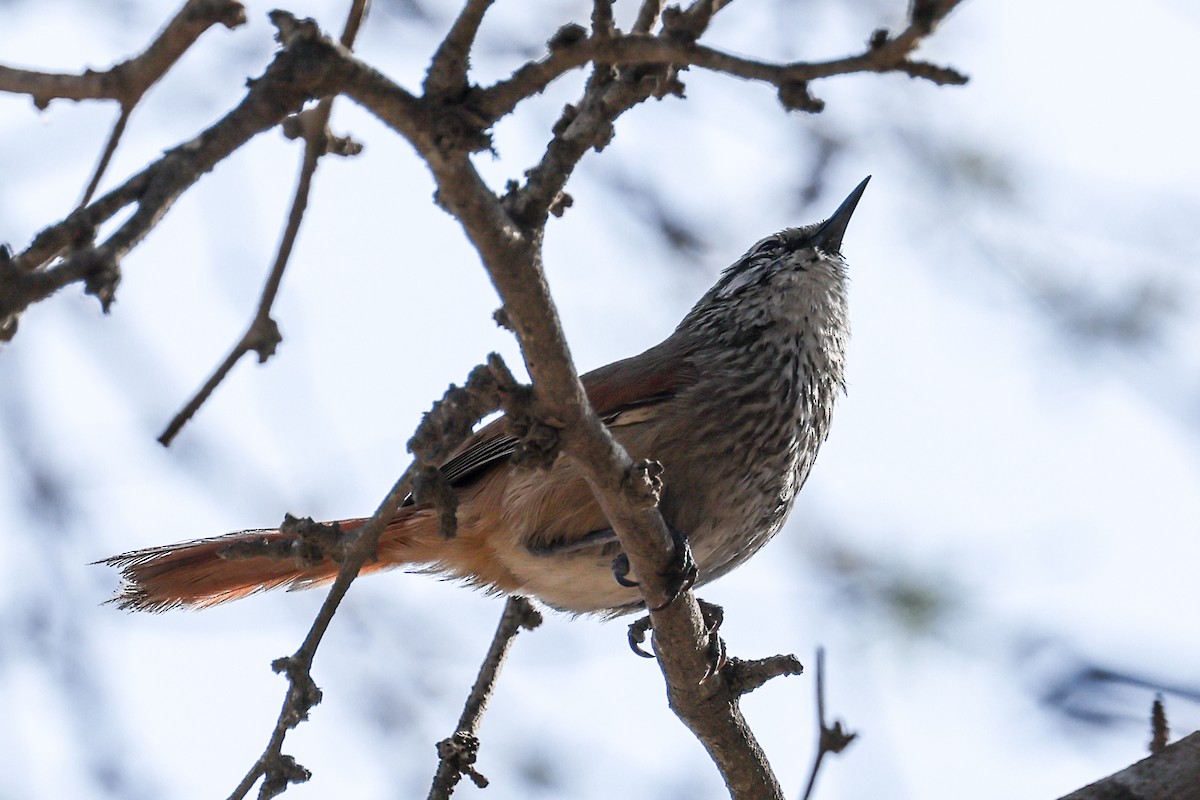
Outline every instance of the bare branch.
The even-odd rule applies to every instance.
[[[85,206],[89,203],[109,165],[127,125],[133,106],[122,103],[118,117],[111,131],[99,161],[79,203],[80,206]]]
[[[799,62],[775,64],[734,55],[694,43],[699,35],[692,26],[708,18],[698,12],[708,5],[697,4],[695,14],[681,12],[675,16],[675,30],[685,30],[686,36],[647,35],[636,25],[633,34],[609,37],[588,37],[551,50],[544,59],[523,65],[510,77],[480,91],[474,105],[487,119],[496,120],[511,112],[520,101],[540,93],[555,79],[570,71],[593,61],[624,65],[656,65],[695,66],[745,79],[769,83],[781,88],[801,82],[860,72],[900,72],[942,85],[964,84],[968,79],[956,70],[909,60],[909,56],[933,29],[913,24],[896,36],[878,32],[864,52],[859,55],[819,62]],[[952,1],[938,19],[942,19],[957,2]]]
[[[663,0],[643,0],[636,18],[630,32],[636,34],[649,34],[658,22],[662,12]]]
[[[365,20],[370,8],[370,0],[353,0],[342,34],[339,40],[343,47],[352,49],[360,29]]]
[[[218,23],[232,29],[246,23],[245,8],[236,0],[187,0],[181,9],[155,38],[143,53],[101,72],[87,70],[79,75],[50,73],[0,66],[0,91],[30,95],[38,109],[45,109],[53,99],[113,99],[121,103],[122,107],[132,109],[147,89],[160,79],[208,28]]]
[[[535,412],[559,426],[563,449],[578,465],[641,581],[642,591],[649,607],[660,607],[670,597],[664,576],[673,556],[673,541],[655,505],[637,490],[636,466],[592,411],[581,388],[540,266],[540,227],[518,224],[485,186],[465,153],[430,160],[439,185],[438,200],[461,221],[468,236],[475,244],[504,303],[505,318],[518,335],[535,389]],[[710,751],[734,797],[783,797],[782,790],[720,673],[712,676],[708,631],[691,592],[652,614],[660,665],[667,677],[671,706]],[[545,220],[545,209],[531,215]],[[559,174],[547,181],[565,181]]]
[[[282,336],[274,320],[256,315],[250,326],[239,341],[181,410],[173,417],[156,441],[168,448],[180,430],[189,421],[225,378],[242,356],[253,350],[259,352],[259,362],[263,364],[274,352],[275,348],[282,340]]]
[[[169,446],[177,434],[207,400],[241,358],[251,352],[256,352],[260,364],[269,360],[283,339],[277,323],[270,315],[306,211],[313,180],[320,158],[331,151],[330,143],[336,140],[328,129],[334,98],[328,97],[321,100],[314,109],[304,111],[293,117],[292,138],[302,138],[305,146],[297,185],[289,214],[273,266],[266,280],[255,315],[239,341],[196,393],[174,417],[157,440],[165,447]],[[351,47],[369,6],[368,0],[356,0],[352,5],[341,40],[344,47]],[[344,155],[356,155],[362,147],[345,138],[334,152]]]
[[[229,800],[243,799],[259,778],[264,778],[259,797],[270,797],[284,790],[288,784],[307,780],[310,773],[281,751],[287,732],[306,719],[309,710],[321,700],[321,694],[311,676],[311,667],[318,648],[344,596],[364,565],[374,559],[380,536],[412,491],[417,476],[427,465],[413,447],[417,459],[396,482],[370,518],[359,528],[344,535],[338,542],[341,558],[339,571],[320,610],[303,642],[293,655],[276,660],[271,667],[286,675],[289,683],[283,706],[266,748],[231,794]],[[463,390],[451,385],[444,398],[426,414],[413,439],[427,447],[425,455],[453,451],[469,434],[473,424],[497,408],[507,370],[495,354],[489,358],[489,367],[476,367]]]
[[[21,310],[68,284],[80,281],[107,306],[120,279],[119,261],[162,217],[182,191],[249,139],[299,111],[307,100],[347,94],[407,139],[427,162],[437,183],[437,202],[463,224],[504,304],[499,314],[519,339],[534,389],[519,388],[498,358],[474,373],[465,390],[452,389],[424,420],[409,445],[416,458],[364,526],[347,535],[337,578],[302,645],[273,666],[290,681],[286,699],[267,747],[231,797],[242,798],[261,777],[260,797],[271,796],[309,774],[281,751],[285,737],[321,698],[310,672],[315,653],[350,583],[375,552],[380,535],[418,483],[440,501],[444,532],[453,533],[454,507],[429,471],[468,435],[473,422],[499,404],[526,430],[550,432],[539,456],[550,461],[561,451],[575,462],[620,541],[650,612],[659,663],[666,679],[671,707],[707,748],[734,798],[782,798],[782,790],[737,705],[741,694],[770,677],[794,672],[798,665],[783,656],[756,662],[725,661],[715,627],[706,622],[690,590],[673,602],[667,575],[676,547],[657,507],[657,493],[645,465],[635,464],[591,409],[578,377],[543,271],[541,245],[548,216],[569,203],[564,186],[588,150],[605,148],[620,114],[649,98],[683,93],[677,71],[690,65],[774,85],[786,107],[818,110],[822,104],[807,92],[810,80],[856,72],[899,72],[939,82],[965,81],[956,71],[909,60],[912,52],[959,0],[923,0],[914,3],[909,27],[896,36],[877,31],[863,54],[825,62],[773,64],[740,57],[697,44],[722,0],[697,0],[686,10],[663,10],[661,3],[645,0],[631,35],[617,33],[606,0],[595,2],[591,35],[581,26],[564,26],[550,42],[547,56],[487,89],[472,89],[467,82],[468,55],[490,0],[469,0],[432,61],[422,97],[415,97],[320,34],[314,22],[273,11],[283,49],[235,109],[192,141],[175,149],[120,186],[39,234],[27,250],[14,258],[0,251],[0,336],[10,336]],[[590,63],[593,69],[580,102],[565,109],[539,162],[501,198],[486,185],[469,156],[489,145],[488,128],[525,98],[540,92],[556,77]],[[329,100],[299,119],[305,130],[305,160],[288,224],[254,319],[241,340],[190,406],[198,407],[238,359],[253,349],[265,360],[279,339],[270,311],[303,214],[316,163],[328,146]],[[482,700],[465,712],[457,734],[444,742],[443,765],[455,775],[473,774],[474,728],[495,676],[480,675]],[[825,726],[821,654],[817,682],[822,741],[813,776],[824,754],[844,748],[854,736]],[[98,226],[132,203],[137,209],[105,241],[94,243]],[[497,634],[496,668],[511,639]],[[343,45],[354,39],[349,22]]]
[[[305,145],[300,174],[291,209],[273,267],[266,281],[255,316],[238,343],[196,394],[172,420],[157,440],[167,447],[182,427],[208,398],[238,360],[250,352],[257,352],[260,364],[266,362],[282,339],[277,323],[269,316],[292,251],[306,209],[313,179],[320,157],[330,152],[346,155],[354,155],[361,151],[361,147],[350,140],[333,137],[328,128],[333,98],[325,98],[313,109],[302,112],[294,118],[293,138],[303,138]],[[351,9],[341,39],[342,46],[351,47],[369,6],[368,0],[356,0]],[[331,149],[331,143],[337,141],[337,146]]]
[[[815,787],[816,779],[826,754],[831,753],[836,754],[841,752],[857,737],[857,733],[845,731],[840,720],[836,720],[832,728],[826,724],[824,681],[824,648],[818,648],[816,656],[816,690],[818,733],[818,749],[801,800],[809,800]]]
[[[895,38],[877,34],[864,55],[827,62],[773,65],[734,56],[671,37],[641,35],[581,38],[562,41],[544,61],[527,64],[507,81],[474,93],[461,103],[431,102],[413,95],[320,37],[313,24],[305,24],[282,11],[272,14],[287,45],[237,109],[191,143],[173,151],[122,186],[36,237],[29,249],[12,259],[17,268],[3,278],[9,291],[0,305],[0,327],[12,331],[11,317],[69,283],[81,281],[107,305],[119,277],[119,260],[156,223],[178,194],[245,140],[279,121],[278,109],[270,102],[276,95],[291,109],[307,94],[321,96],[344,91],[407,138],[437,171],[458,152],[475,152],[490,145],[485,129],[523,98],[540,91],[555,76],[595,58],[602,64],[669,66],[668,73],[630,73],[630,80],[615,80],[606,67],[598,68],[589,84],[591,103],[563,115],[555,139],[513,210],[523,223],[536,222],[544,208],[560,210],[566,205],[561,189],[582,152],[605,145],[612,125],[599,124],[612,108],[619,114],[647,97],[682,91],[673,75],[678,66],[690,64],[776,84],[786,104],[815,111],[821,105],[807,94],[806,80],[859,71],[904,71],[951,80],[949,72],[905,60],[925,32],[915,24]],[[21,275],[37,269],[72,242],[88,241],[98,224],[135,199],[139,210],[103,246],[83,248],[37,277]],[[313,62],[309,71],[295,70],[301,49]],[[943,16],[956,2],[945,0],[940,7]]]
[[[321,701],[321,693],[311,676],[311,666],[317,650],[343,598],[364,564],[373,557],[380,536],[410,491],[414,464],[394,485],[376,511],[361,528],[348,535],[344,560],[320,610],[303,642],[293,655],[275,660],[271,668],[287,677],[289,685],[282,708],[266,749],[230,795],[229,800],[243,799],[260,777],[264,779],[259,798],[270,797],[282,792],[289,783],[300,782],[308,779],[310,773],[281,751],[287,732],[306,719],[310,709]]]
[[[591,29],[593,37],[607,37],[616,34],[616,28],[613,15],[613,6],[614,0],[593,0],[593,8],[591,20]]]
[[[250,88],[242,102],[212,126],[192,140],[168,151],[163,157],[91,204],[76,210],[63,221],[40,232],[25,251],[15,256],[7,268],[0,271],[0,328],[34,302],[42,300],[70,283],[84,281],[86,291],[97,296],[107,311],[120,278],[119,262],[163,217],[183,191],[254,136],[280,123],[287,115],[298,112],[309,98],[329,92],[321,83],[335,84],[337,76],[333,72],[340,62],[320,56],[333,46],[314,31],[291,31],[284,46],[261,77],[250,82]],[[90,244],[98,227],[130,203],[137,205],[134,213],[101,244]],[[45,264],[68,246],[76,249],[56,264],[46,268]]]
[[[1142,760],[1123,770],[1065,796],[1061,800],[1112,800],[1116,798],[1137,798],[1141,800],[1200,800],[1200,730],[1166,747],[1160,752]]]
[[[454,734],[438,744],[439,763],[429,794],[430,800],[447,800],[463,776],[468,776],[480,789],[487,785],[487,779],[475,770],[474,766],[479,746],[478,727],[494,689],[501,668],[514,639],[521,629],[532,630],[542,623],[541,613],[524,597],[510,597],[506,603],[500,622],[467,701]]]
[[[782,654],[760,659],[748,660],[730,658],[727,667],[728,673],[726,677],[731,692],[741,696],[759,688],[772,679],[778,677],[800,675],[804,673],[804,667],[796,656],[791,654]]]
[[[1151,754],[1156,754],[1162,752],[1168,744],[1170,734],[1162,694],[1158,693],[1152,705],[1151,721],[1152,737],[1148,747]]]
[[[486,12],[495,0],[466,0],[464,7],[451,29],[435,53],[423,84],[424,96],[436,96],[459,97],[468,90],[469,56],[480,25]]]

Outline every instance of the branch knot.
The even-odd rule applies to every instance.
[[[547,42],[547,47],[552,53],[565,50],[587,40],[588,36],[587,29],[576,23],[569,23],[559,28]]]
[[[285,675],[290,683],[284,711],[279,721],[288,729],[294,728],[301,722],[307,720],[309,711],[323,699],[322,692],[312,679],[308,664],[296,656],[286,656],[275,659],[271,665],[274,672]]]
[[[437,752],[444,763],[457,774],[469,777],[478,788],[486,788],[489,783],[488,779],[474,768],[478,753],[479,745],[479,739],[475,736],[462,731],[457,731],[450,737],[441,741],[437,745]]]
[[[810,113],[820,113],[825,108],[825,102],[811,95],[808,85],[808,81],[802,80],[790,80],[779,83],[778,98],[785,109],[789,111],[798,110]]]
[[[455,538],[457,531],[457,518],[458,498],[450,483],[440,469],[426,465],[417,472],[413,485],[413,500],[418,503],[431,503],[437,512],[439,519],[439,533],[445,539]]]
[[[318,41],[324,38],[316,21],[311,18],[298,18],[289,12],[281,10],[272,10],[268,15],[271,22],[276,28],[276,41],[285,48],[291,47],[300,42]]]
[[[630,467],[622,482],[624,490],[638,505],[639,509],[648,509],[656,507],[659,503],[663,486],[664,467],[659,461],[644,459],[637,462]]]
[[[97,297],[104,313],[108,313],[115,298],[115,293],[121,277],[119,265],[116,258],[109,253],[96,250],[92,250],[77,256],[83,261],[84,283],[85,293]]]
[[[247,333],[246,344],[248,349],[254,351],[257,355],[259,363],[265,363],[275,352],[277,347],[282,341],[282,335],[276,321],[269,316],[264,316],[256,320]]]

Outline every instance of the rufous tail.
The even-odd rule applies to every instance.
[[[340,567],[338,561],[305,544],[301,536],[276,530],[250,530],[221,536],[130,552],[96,562],[121,569],[122,585],[112,602],[122,609],[157,612],[179,607],[204,608],[283,586],[291,590],[308,588],[333,581]],[[378,550],[382,558],[364,564],[361,574],[399,566],[437,561],[438,538],[436,517],[407,509],[385,528]],[[339,524],[344,532],[352,532],[366,520],[347,520]]]

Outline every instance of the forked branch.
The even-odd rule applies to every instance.
[[[120,277],[119,262],[155,226],[183,191],[251,138],[301,111],[306,101],[345,95],[367,109],[411,143],[435,176],[438,203],[460,222],[503,300],[502,317],[518,338],[534,388],[517,393],[498,360],[468,381],[467,403],[447,402],[426,418],[410,446],[418,460],[394,486],[371,519],[348,539],[339,573],[308,635],[295,654],[275,663],[289,679],[288,695],[267,748],[232,796],[240,799],[261,778],[260,796],[270,796],[308,774],[281,750],[285,736],[321,697],[309,673],[316,650],[349,585],[375,551],[379,536],[409,492],[419,486],[441,497],[434,474],[439,458],[463,440],[478,417],[520,395],[522,415],[557,432],[562,452],[576,462],[618,537],[650,609],[658,659],[666,679],[671,707],[709,750],[734,798],[783,798],[780,786],[738,707],[738,697],[756,681],[795,671],[798,665],[782,657],[763,661],[750,671],[731,669],[690,591],[671,604],[664,577],[675,548],[657,507],[658,489],[650,471],[632,461],[594,413],[580,384],[542,268],[542,242],[548,218],[570,204],[564,188],[586,153],[606,147],[618,117],[649,98],[683,94],[679,71],[689,65],[772,85],[786,108],[819,111],[822,105],[808,90],[816,79],[861,72],[898,72],[938,83],[959,84],[966,78],[949,68],[913,61],[912,54],[959,0],[915,0],[907,27],[895,35],[877,30],[862,53],[831,61],[776,64],[726,53],[700,43],[722,0],[697,0],[684,10],[645,0],[629,33],[617,30],[605,0],[594,4],[590,29],[566,25],[548,42],[546,55],[490,87],[474,87],[468,79],[469,55],[490,0],[468,0],[434,57],[418,96],[354,57],[346,46],[323,37],[314,22],[273,11],[282,48],[236,108],[194,139],[174,149],[121,185],[38,234],[27,249],[12,258],[0,251],[0,333],[11,336],[21,311],[70,283],[80,282],[108,308]],[[583,96],[563,111],[541,158],[501,196],[484,182],[470,156],[489,147],[491,126],[558,77],[584,66],[591,69]],[[198,407],[237,359],[252,350],[265,358],[279,338],[269,313],[300,221],[328,117],[328,99],[307,120],[314,125],[289,225],[254,319],[234,351],[190,406]],[[83,91],[86,81],[66,82],[32,93],[36,101]],[[96,242],[98,227],[131,205],[134,212],[101,242]],[[453,532],[453,503],[440,503],[445,530]],[[184,9],[205,4],[205,0],[190,0]]]
[[[474,768],[479,746],[478,729],[483,714],[494,690],[501,668],[514,639],[521,629],[531,630],[541,625],[542,617],[530,601],[522,597],[510,597],[506,603],[500,622],[466,703],[455,731],[451,736],[438,743],[439,764],[429,794],[429,800],[447,800],[462,777],[469,777],[480,789],[487,786],[488,780]]]

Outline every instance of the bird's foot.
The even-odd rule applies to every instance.
[[[697,598],[705,626],[708,639],[708,665],[705,673],[700,682],[702,684],[713,677],[723,669],[727,662],[727,653],[724,641],[717,633],[724,620],[724,611],[722,606]]]
[[[650,610],[655,611],[663,610],[676,600],[679,596],[694,586],[698,576],[698,568],[692,553],[687,535],[673,526],[667,525],[673,541],[672,559],[660,576],[666,579],[665,591],[667,596],[666,601]],[[630,566],[628,556],[622,552],[611,562],[614,578],[618,584],[630,588],[639,587],[639,582],[629,578]]]
[[[672,560],[660,575],[667,581],[666,588],[667,600],[659,606],[649,609],[653,611],[659,611],[666,608],[685,592],[694,586],[698,577],[698,567],[692,553],[687,535],[673,526],[667,525],[673,540],[673,549]]]
[[[630,646],[634,653],[644,658],[655,658],[655,654],[645,649],[641,646],[646,640],[647,635],[653,628],[651,617],[647,614],[629,625],[628,640]]]
[[[725,645],[718,633],[720,627],[724,620],[724,612],[721,606],[697,598],[708,640],[708,666],[700,682],[704,683],[718,673],[727,664],[727,655]],[[649,614],[630,624],[628,634],[628,642],[634,653],[645,658],[654,658],[655,654],[642,646],[654,626]]]
[[[622,586],[630,588],[635,588],[639,586],[639,582],[628,578],[629,573],[631,568],[628,557],[624,552],[615,557],[612,563],[612,570],[615,581]]]

